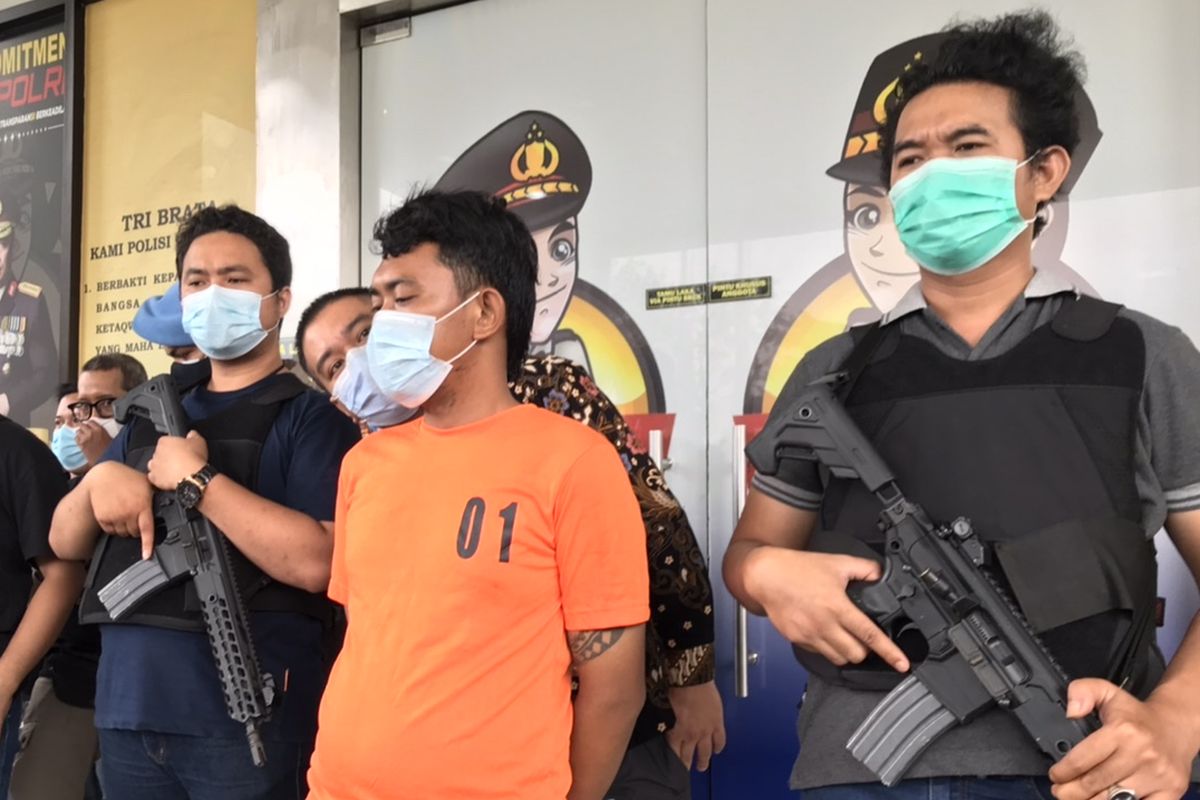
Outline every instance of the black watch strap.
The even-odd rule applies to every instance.
[[[206,463],[203,467],[190,477],[204,489],[215,477],[217,473],[211,465]]]

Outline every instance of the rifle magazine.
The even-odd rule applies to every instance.
[[[915,676],[909,675],[876,706],[847,742],[847,750],[860,762],[878,776],[882,783],[890,787],[902,779],[912,764],[932,742],[948,729],[957,724],[957,719]]]
[[[142,602],[170,582],[171,578],[155,558],[139,561],[126,569],[98,591],[97,595],[112,620],[119,621],[130,613]]]

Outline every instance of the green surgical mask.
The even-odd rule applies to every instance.
[[[899,237],[909,255],[922,267],[942,276],[968,273],[993,259],[1035,220],[1023,218],[1017,205],[1015,189],[1016,170],[1035,158],[1036,154],[1022,162],[1000,157],[939,158],[931,160],[893,185],[889,193]]]

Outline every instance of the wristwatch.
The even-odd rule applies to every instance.
[[[201,500],[208,485],[217,473],[210,465],[205,464],[199,471],[192,475],[184,478],[176,485],[176,496],[181,506],[188,511],[195,508]]]

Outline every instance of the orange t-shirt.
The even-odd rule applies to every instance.
[[[346,606],[350,627],[321,703],[316,749],[309,774],[311,797],[324,800],[520,798],[524,800],[563,800],[570,788],[569,746],[572,718],[567,630],[594,630],[643,624],[650,615],[645,533],[636,501],[616,450],[602,436],[576,421],[533,406],[518,406],[472,424],[449,430],[430,429],[420,420],[370,435],[348,454],[342,466],[337,501],[330,597]]]

